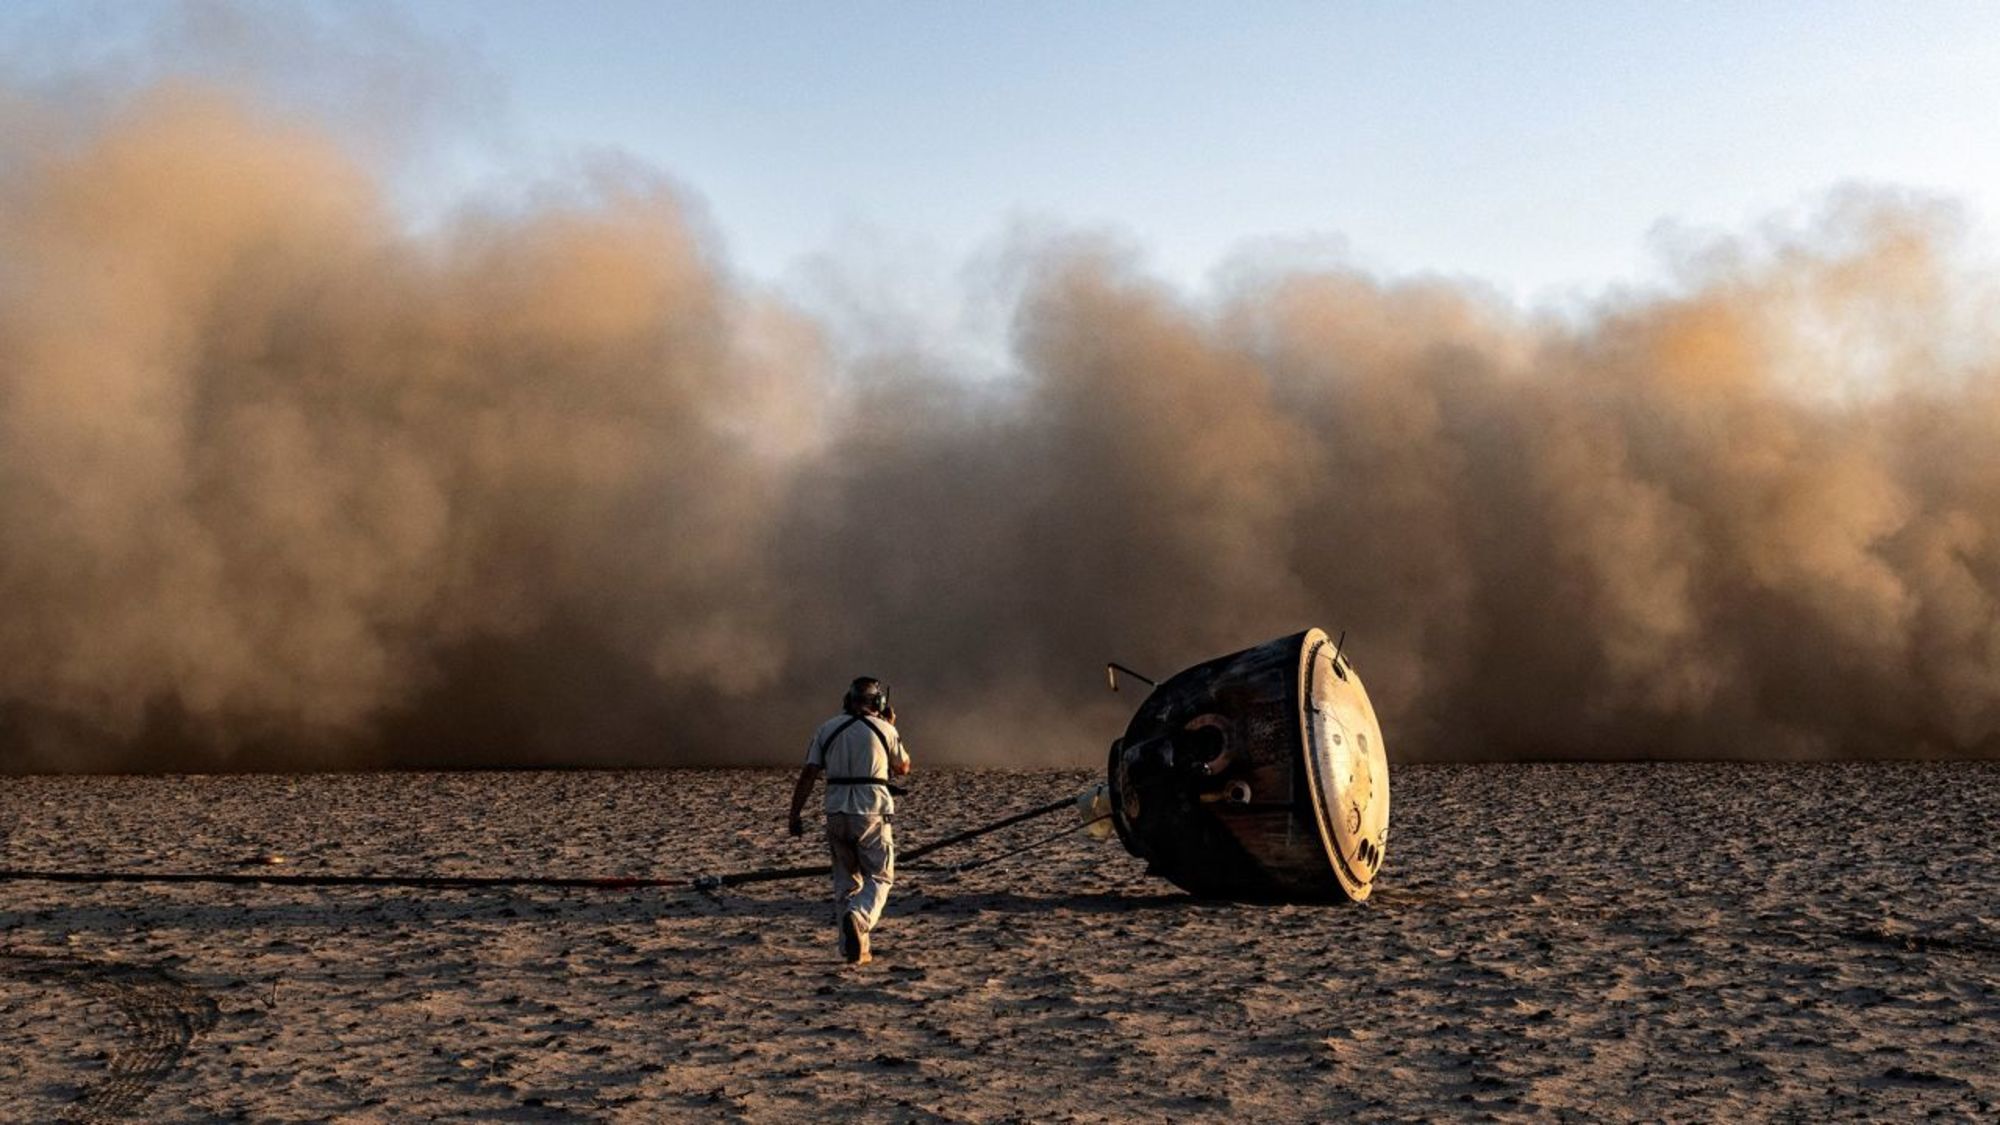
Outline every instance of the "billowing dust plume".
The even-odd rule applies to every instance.
[[[625,166],[413,233],[368,170],[322,133],[193,86],[156,86],[82,125],[10,95],[0,113],[0,755],[15,770],[791,761],[854,673],[890,678],[914,749],[930,763],[1096,764],[1136,697],[1107,697],[1098,671],[1108,658],[1162,672],[1312,624],[1341,631],[1379,706],[1395,757],[1993,755],[2000,726],[2000,385],[1994,325],[1947,209],[1850,194],[1807,229],[1707,247],[1668,294],[1607,296],[1585,314],[1524,315],[1472,285],[1382,282],[1353,271],[1243,270],[1222,298],[1187,299],[1102,248],[1056,241],[1025,252],[1007,377],[971,379],[911,347],[841,357],[809,319],[733,280],[673,189]]]

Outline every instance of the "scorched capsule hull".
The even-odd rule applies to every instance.
[[[1315,628],[1191,667],[1155,687],[1111,750],[1107,782],[1114,825],[1123,844],[1157,873],[1198,896],[1249,900],[1365,900],[1383,860],[1389,813],[1388,768],[1379,724],[1358,674],[1323,631]]]

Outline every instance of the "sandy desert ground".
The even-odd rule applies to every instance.
[[[906,870],[868,967],[839,965],[819,881],[701,893],[0,884],[0,1118],[277,1121],[809,1119],[925,1120],[1320,1119],[1804,1120],[2000,1114],[2000,765],[1398,767],[1391,852],[1375,898],[1360,908],[1192,902],[1110,844],[1077,837],[974,871]],[[782,835],[788,777],[773,772],[677,772],[11,779],[0,784],[5,867],[220,870],[275,852],[297,871],[687,875],[817,860],[818,847]],[[904,847],[1078,790],[1093,774],[980,772],[929,775],[898,821]],[[1063,826],[1046,820],[940,857],[971,860]]]

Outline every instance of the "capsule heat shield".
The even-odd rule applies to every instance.
[[[1123,737],[1112,746],[1108,777],[1114,825],[1126,847],[1157,873],[1196,895],[1236,899],[1365,900],[1383,860],[1389,813],[1388,765],[1376,715],[1357,673],[1322,630],[1311,629],[1187,669],[1157,686],[1136,712]]]

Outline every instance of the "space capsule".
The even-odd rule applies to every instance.
[[[1314,628],[1191,667],[1156,685],[1111,749],[1106,786],[1113,826],[1121,842],[1153,872],[1198,896],[1247,900],[1366,900],[1383,862],[1388,831],[1389,795],[1387,760],[1376,714],[1348,656],[1322,630]]]

